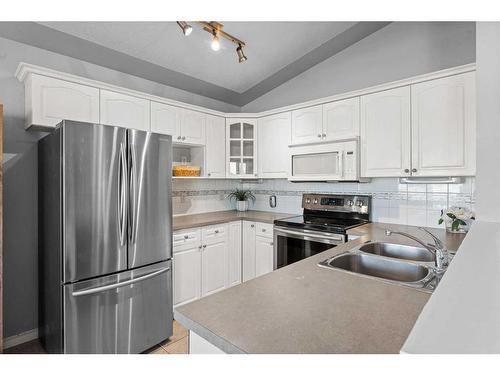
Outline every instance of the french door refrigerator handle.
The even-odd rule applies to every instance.
[[[161,269],[145,275],[132,279],[126,281],[120,282],[114,284],[77,291],[71,293],[74,297],[87,295],[94,294],[113,289],[137,283],[154,277],[170,270],[170,266],[165,268]]]
[[[119,164],[120,174],[118,186],[119,202],[119,219],[118,223],[119,227],[120,245],[123,246],[126,244],[126,236],[127,214],[127,195],[126,182],[128,181],[127,174],[127,167],[125,147],[122,142],[120,145],[120,151]]]
[[[130,187],[131,213],[131,244],[135,244],[136,239],[137,223],[137,177],[137,172],[136,153],[135,144],[131,143],[130,142],[131,165]]]

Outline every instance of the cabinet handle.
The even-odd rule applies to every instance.
[[[323,136],[320,134],[318,134],[317,137],[320,138]]]
[[[414,168],[412,170],[413,173],[417,172],[417,170],[418,169]]]
[[[407,168],[405,169],[404,170],[405,173],[409,173],[409,169]]]

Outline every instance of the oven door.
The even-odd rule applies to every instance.
[[[322,252],[345,242],[345,235],[333,233],[296,229],[290,229],[274,226],[274,269],[280,268],[293,263]]]

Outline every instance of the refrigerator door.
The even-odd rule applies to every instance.
[[[64,311],[65,315],[64,326],[64,353],[139,353],[163,341],[172,335],[172,328],[173,315],[171,287],[171,261],[166,261],[154,265],[82,282],[71,284],[64,286]]]
[[[128,130],[129,148],[129,173],[130,177],[129,200],[129,233],[128,264],[129,268],[133,268],[172,258],[172,243],[171,174],[172,155],[171,136],[157,134],[135,130]]]
[[[62,162],[63,174],[63,232],[64,262],[63,282],[70,282],[125,270],[127,266],[126,216],[127,191],[126,186],[126,148],[126,129],[102,125],[65,121],[62,127],[63,158]]]

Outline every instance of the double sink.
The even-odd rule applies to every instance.
[[[319,263],[320,266],[339,270],[363,276],[370,277],[393,283],[421,289],[425,291],[432,292],[436,285],[436,276],[433,265],[436,256],[424,248],[383,242],[368,242],[355,247],[349,251],[338,255]]]

